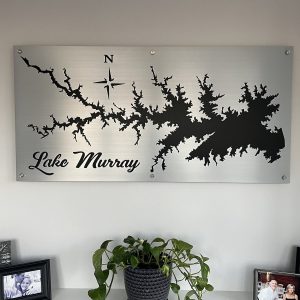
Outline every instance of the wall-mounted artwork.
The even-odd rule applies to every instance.
[[[293,48],[289,47],[78,47],[45,46],[15,46],[15,72],[17,180],[24,181],[134,181],[213,182],[288,183],[290,179],[291,93]]]

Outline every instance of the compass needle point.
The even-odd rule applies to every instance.
[[[114,89],[115,86],[117,86],[125,84],[126,83],[120,83],[114,82],[115,78],[112,77],[110,67],[109,69],[108,76],[108,80],[107,78],[103,78],[105,79],[100,81],[94,82],[95,83],[105,84],[104,87],[106,89],[107,93],[108,99],[110,98],[110,88],[113,89]]]

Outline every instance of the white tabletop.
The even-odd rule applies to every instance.
[[[210,292],[205,294],[203,298],[209,300],[252,300],[252,292],[239,292],[219,291]],[[52,300],[89,300],[88,293],[87,295],[88,289],[58,289],[53,291]],[[125,290],[121,289],[115,289],[111,291],[108,297],[108,300],[127,300]],[[171,291],[169,295],[169,300],[177,300],[177,298]],[[185,299],[182,296],[181,299]]]

